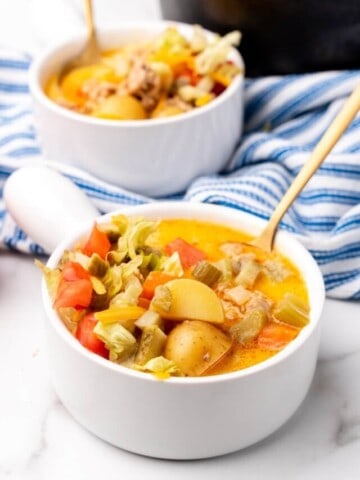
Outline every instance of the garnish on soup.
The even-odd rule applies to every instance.
[[[59,85],[58,75],[52,76],[46,86],[45,91],[49,98],[64,107],[79,113],[105,119],[122,120],[134,120],[174,116],[189,111],[207,104],[223,92],[240,72],[240,68],[227,59],[231,48],[240,43],[240,33],[235,31],[223,36],[209,40],[200,26],[194,26],[192,37],[188,40],[174,27],[170,27],[147,43],[128,45],[111,51],[103,52],[100,63],[74,69],[67,74]]]
[[[249,239],[246,234],[224,226],[193,220],[180,219],[153,221],[144,218],[115,215],[109,223],[94,225],[90,234],[73,249],[65,252],[56,269],[50,269],[39,264],[43,270],[53,305],[66,326],[85,348],[113,362],[163,378],[171,376],[198,376],[219,374],[239,370],[256,364],[271,357],[293,340],[309,321],[309,307],[306,286],[297,269],[289,260],[276,252],[269,254],[245,244]]]

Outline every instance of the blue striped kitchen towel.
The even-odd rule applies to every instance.
[[[267,219],[309,154],[356,84],[360,82],[360,70],[262,78],[247,80],[245,90],[246,107],[245,116],[245,133],[231,161],[230,172],[196,179],[183,194],[174,198],[225,205],[251,213]],[[312,253],[323,272],[328,296],[336,298],[360,299],[360,117],[358,116],[284,218],[281,227],[295,234]],[[0,50],[0,184],[1,192],[7,177],[17,168],[36,159],[42,158],[34,127],[26,77],[31,59],[19,53]],[[107,212],[122,204],[140,204],[150,199],[103,182],[78,169],[61,166],[60,170],[85,191],[100,211]],[[0,247],[36,254],[42,251],[14,223],[6,211],[0,195]]]

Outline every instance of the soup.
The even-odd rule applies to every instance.
[[[191,111],[207,104],[217,97],[230,85],[234,77],[240,73],[240,69],[227,58],[233,45],[237,45],[240,40],[240,32],[234,32],[210,40],[200,26],[194,26],[192,38],[187,39],[174,27],[170,27],[146,43],[128,45],[109,51],[102,52],[99,63],[71,69],[60,81],[58,74],[53,75],[46,84],[45,91],[48,97],[60,105],[81,114],[111,120],[138,120],[173,116]]]
[[[57,268],[52,269],[42,266],[54,307],[67,327],[83,346],[94,353],[126,367],[154,374],[158,377],[215,375],[244,369],[270,358],[289,344],[309,322],[309,301],[305,283],[296,267],[286,258],[276,251],[269,254],[247,244],[249,237],[245,233],[220,225],[187,219],[155,220],[117,215],[108,223],[95,224],[88,236],[70,251],[65,251]]]

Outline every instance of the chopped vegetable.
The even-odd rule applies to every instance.
[[[63,307],[58,309],[59,315],[61,319],[64,323],[67,328],[74,336],[79,323],[84,316],[86,312],[86,310],[82,309],[76,309],[72,307]]]
[[[102,278],[106,273],[108,269],[108,264],[96,253],[94,253],[91,257],[87,267],[87,269],[90,274],[99,278]]]
[[[106,234],[99,229],[95,223],[93,228],[82,250],[86,255],[91,256],[95,253],[99,255],[101,258],[105,258],[106,255],[111,248],[111,244]]]
[[[261,331],[257,339],[257,345],[261,348],[269,350],[275,350],[277,351],[282,349],[298,335],[299,329],[283,323],[275,322],[269,322]]]
[[[206,285],[196,280],[183,278],[170,281],[155,290],[155,295],[151,304],[151,308],[157,312],[163,317],[168,319],[177,320],[187,319],[194,320],[200,320],[212,323],[219,324],[223,323],[224,319],[224,313],[220,299],[212,289]]]
[[[137,305],[139,297],[142,291],[142,285],[139,279],[135,275],[131,275],[124,283],[124,290],[113,297],[110,302],[110,307],[118,306]]]
[[[90,279],[93,289],[96,294],[101,296],[106,294],[106,288],[105,286],[97,277],[91,276]]]
[[[257,337],[264,326],[267,319],[267,315],[264,309],[259,307],[258,309],[254,309],[246,312],[244,316],[240,321],[230,328],[230,333],[233,339],[242,344],[245,344],[251,341]]]
[[[75,262],[68,262],[64,264],[63,264],[61,269],[62,273],[62,279],[69,282],[77,280],[84,279],[89,280],[90,276],[88,272],[79,264]]]
[[[134,325],[135,320],[139,319],[145,312],[145,309],[139,306],[135,305],[130,305],[128,306],[114,306],[106,310],[101,311],[94,314],[95,318],[103,324],[106,325],[113,323],[117,323],[125,321],[131,321]]]
[[[240,32],[231,32],[226,35],[215,42],[209,45],[196,57],[195,62],[195,67],[198,74],[202,75],[211,73],[215,71],[219,64],[225,61],[232,45],[239,45],[241,37]]]
[[[261,271],[261,266],[256,260],[248,259],[243,261],[241,265],[241,269],[235,280],[237,284],[241,285],[245,288],[252,288],[255,283],[257,278]]]
[[[200,261],[194,268],[192,272],[193,277],[197,280],[211,287],[216,284],[217,281],[221,278],[222,274],[221,270],[212,264],[206,261]]]
[[[40,268],[43,273],[47,289],[52,300],[54,300],[60,284],[61,278],[61,271],[59,268],[53,269],[49,268],[39,261],[40,260],[35,259],[35,265]]]
[[[165,250],[168,255],[178,252],[181,262],[183,268],[187,269],[194,265],[200,261],[206,259],[206,256],[204,252],[192,245],[191,245],[181,238],[177,238],[165,246]]]
[[[140,296],[138,299],[138,306],[139,306],[145,309],[149,309],[151,301],[148,299]]]
[[[142,330],[146,327],[153,326],[157,326],[162,329],[163,327],[163,320],[159,314],[153,311],[149,310],[148,310],[144,312],[144,313],[135,323],[135,324],[138,328]]]
[[[88,314],[83,317],[79,322],[76,331],[76,337],[84,347],[93,352],[105,358],[109,358],[109,353],[103,341],[94,333],[94,329],[97,324],[97,321],[93,314]]]
[[[141,295],[146,298],[151,300],[153,297],[157,286],[162,285],[169,281],[174,279],[174,276],[163,272],[157,271],[151,271],[146,278],[142,286],[143,288]]]
[[[138,350],[135,357],[135,363],[139,365],[143,365],[147,363],[151,358],[157,357],[161,355],[165,345],[167,337],[163,331],[159,327],[155,325],[151,325],[143,328],[139,346]]]
[[[119,323],[113,323],[105,324],[100,321],[98,321],[93,331],[97,337],[103,341],[109,351],[109,359],[114,362],[120,363],[132,355],[133,355],[136,349],[136,338],[123,326]]]
[[[141,120],[146,118],[146,112],[140,101],[130,95],[119,95],[115,94],[105,98],[99,106],[92,113],[94,117],[112,120]]]
[[[180,369],[184,375],[197,376],[202,374],[215,363],[221,359],[231,348],[231,341],[227,335],[216,327],[206,322],[198,321],[190,321],[186,320],[178,325],[170,332],[166,346],[165,353],[165,357],[174,362]]]
[[[306,304],[293,294],[288,291],[280,301],[276,307],[274,311],[274,315],[276,319],[282,322],[298,327],[302,328],[309,323],[309,310]]]
[[[169,288],[165,285],[158,285],[155,290],[155,294],[150,304],[150,308],[156,311],[165,312],[165,315],[171,311],[173,301],[172,298],[172,294]]]
[[[54,305],[55,308],[67,307],[82,308],[86,308],[90,305],[92,297],[93,289],[89,273],[79,264],[72,262],[67,262],[62,266],[60,282],[55,296]]]
[[[227,282],[232,279],[232,271],[231,260],[228,258],[224,258],[214,263],[214,266],[220,270],[222,274],[221,281],[226,282]]]
[[[179,254],[176,250],[170,257],[164,256],[161,257],[156,268],[169,275],[171,275],[174,277],[179,277],[183,276],[184,272],[181,260]]]
[[[161,356],[154,358],[150,359],[145,365],[134,365],[134,368],[141,371],[152,373],[159,379],[164,380],[174,375],[180,375],[181,373],[179,369],[176,364],[172,361],[167,359]]]

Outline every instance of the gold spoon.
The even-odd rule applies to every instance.
[[[73,58],[64,65],[59,76],[59,84],[68,73],[73,69],[97,63],[101,60],[101,53],[96,34],[93,16],[92,0],[84,0],[85,12],[85,18],[87,26],[88,33],[86,42],[80,53]]]
[[[322,137],[306,162],[275,209],[265,228],[259,236],[250,242],[250,245],[255,246],[269,253],[272,251],[274,240],[279,223],[289,208],[310,179],[317,170],[356,115],[360,109],[360,83],[345,103]]]

